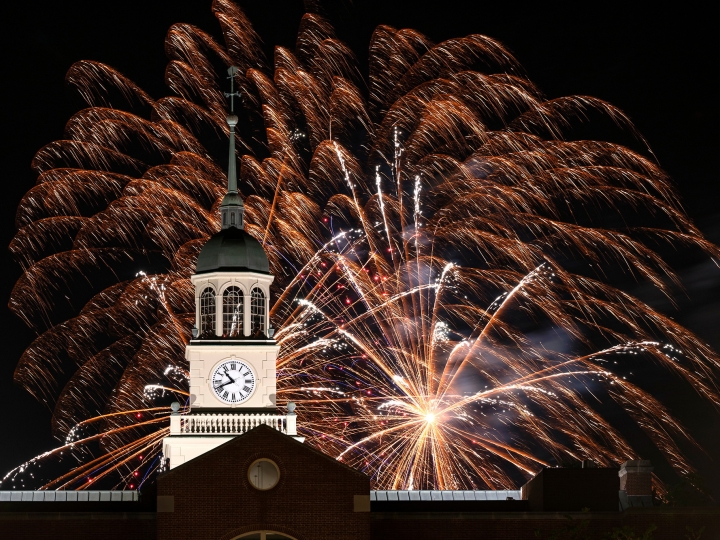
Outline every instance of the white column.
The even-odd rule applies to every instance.
[[[223,332],[223,319],[222,315],[223,311],[223,298],[222,293],[219,292],[219,288],[215,288],[216,295],[215,296],[216,302],[215,306],[216,314],[216,324],[215,322],[217,336],[222,336]]]
[[[172,414],[170,417],[170,431],[171,435],[175,435],[180,434],[181,428],[181,416],[178,414]],[[165,456],[168,457],[170,456]]]
[[[297,415],[293,412],[288,412],[286,416],[286,423],[287,435],[293,436],[297,436]]]
[[[251,320],[251,297],[249,294],[250,290],[249,289],[245,291],[244,296],[243,327],[243,336],[250,336]]]
[[[269,302],[270,296],[269,291],[269,287],[268,285],[268,290],[265,294],[265,315],[264,317],[265,321],[265,325],[264,327],[265,331],[265,335],[269,337],[268,332],[270,327],[269,316]]]
[[[195,303],[196,313],[195,326],[199,331],[201,330],[200,319],[200,300],[199,298],[201,287],[196,287],[194,292],[195,296]]]

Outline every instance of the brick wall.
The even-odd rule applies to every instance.
[[[650,461],[644,460],[634,460],[623,463],[619,472],[620,482],[620,490],[626,491],[628,496],[645,496],[652,495],[652,476],[653,468]]]
[[[0,540],[47,540],[70,539],[95,540],[154,540],[156,533],[155,512],[130,512],[126,513],[110,512],[0,512]]]
[[[624,513],[475,513],[450,514],[430,513],[400,514],[394,513],[372,513],[372,540],[411,539],[415,540],[460,539],[493,540],[515,540],[548,539],[560,532],[559,538],[579,538],[590,540],[602,540],[614,529],[630,527],[640,536],[651,524],[657,527],[652,536],[652,540],[681,540],[687,538],[689,526],[695,530],[705,527],[701,540],[720,540],[720,508],[710,508],[677,509],[661,508],[633,509]],[[572,528],[576,528],[576,537],[569,534]]]
[[[172,497],[172,512],[157,512],[158,540],[228,540],[240,534],[257,530],[272,530],[284,533],[300,540],[369,540],[369,512],[354,512],[354,495],[367,496],[370,488],[368,478],[307,446],[265,426],[261,426],[240,437],[160,476],[158,480],[158,497],[167,505],[168,497]],[[258,458],[270,458],[280,467],[280,480],[276,487],[267,491],[260,491],[252,487],[247,478],[248,467]]]
[[[618,469],[610,468],[545,468],[522,487],[523,498],[529,501],[531,511],[547,511],[551,512],[570,511],[580,511],[587,509],[594,511],[618,511]]]

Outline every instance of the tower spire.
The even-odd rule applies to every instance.
[[[234,90],[234,79],[238,72],[238,67],[232,66],[227,70],[230,81],[230,92],[224,94],[226,98],[230,98],[230,111],[226,119],[228,125],[230,130],[229,141],[228,184],[228,190],[221,204],[222,229],[234,227],[240,229],[244,229],[244,204],[237,190],[237,174],[235,148],[235,127],[238,122],[238,118],[234,113],[234,97],[240,97],[240,93]]]

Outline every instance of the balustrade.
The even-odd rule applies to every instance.
[[[295,414],[291,420],[286,415],[255,414],[191,414],[187,415],[171,415],[170,435],[237,435],[242,434],[260,425],[266,425],[288,435],[296,435],[295,424]]]

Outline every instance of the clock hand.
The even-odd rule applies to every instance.
[[[229,379],[231,380],[227,382],[215,387],[216,389],[220,389],[227,385],[236,382],[232,379]]]
[[[234,380],[229,374],[228,370],[226,369],[224,373],[224,375],[228,377],[229,381],[215,387],[216,389],[220,389],[224,387],[229,384],[237,382],[235,378]]]
[[[231,382],[235,383],[236,381],[236,379],[233,379],[230,375],[226,369],[225,374],[228,378],[229,378]],[[230,383],[225,383],[228,384]]]

